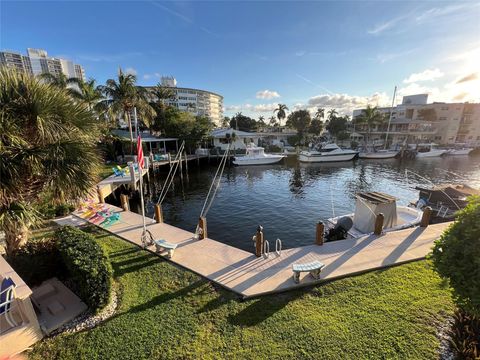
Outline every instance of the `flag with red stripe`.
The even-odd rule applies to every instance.
[[[142,169],[144,168],[144,160],[142,144],[140,135],[138,135],[137,142],[137,159],[139,168]]]

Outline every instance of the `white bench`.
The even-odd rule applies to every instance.
[[[167,257],[170,258],[173,256],[174,251],[177,247],[177,244],[170,243],[165,240],[161,239],[160,240],[156,240],[154,241],[157,253],[158,252],[160,252],[162,248],[168,251]]]
[[[319,261],[313,261],[313,262],[302,264],[292,264],[293,276],[295,283],[299,283],[300,281],[300,276],[301,272],[310,272],[313,278],[317,280],[320,279],[320,275],[321,271],[325,265]]]

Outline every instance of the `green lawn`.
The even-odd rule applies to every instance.
[[[436,359],[439,342],[436,337],[437,327],[453,309],[449,290],[433,271],[427,260],[337,281],[310,289],[269,296],[241,302],[231,293],[217,287],[197,276],[105,233],[97,233],[97,240],[108,253],[112,262],[116,284],[121,291],[119,311],[115,316],[96,328],[89,331],[47,339],[36,345],[29,357],[36,359],[152,359],[160,358],[207,359],[357,359],[371,358]]]

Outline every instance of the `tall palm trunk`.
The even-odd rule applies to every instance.
[[[3,230],[5,234],[6,249],[6,254],[10,255],[12,254],[26,243],[28,239],[28,228],[24,224],[17,222],[9,222],[4,225]]]
[[[132,155],[133,154],[134,144],[133,146],[134,141],[133,136],[133,132],[131,120],[130,114],[128,110],[125,110],[124,114],[127,119],[129,128],[131,144],[131,150],[130,154]]]

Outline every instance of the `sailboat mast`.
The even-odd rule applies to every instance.
[[[390,111],[388,125],[385,139],[384,148],[385,150],[387,146],[387,144],[390,127],[392,117],[393,109],[395,103],[395,99],[396,95],[397,86],[395,86],[393,96],[392,103]]]
[[[142,239],[144,239],[146,235],[146,229],[145,208],[144,204],[143,183],[143,170],[140,165],[139,162],[138,155],[137,157],[137,166],[139,174],[139,182],[141,206],[142,217],[143,227]],[[135,106],[134,109],[135,127],[135,131],[137,138],[137,142],[138,140],[138,126],[137,111]],[[137,145],[138,147],[138,142]]]

